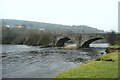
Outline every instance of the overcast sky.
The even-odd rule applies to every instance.
[[[116,32],[118,29],[118,3],[120,0],[0,0],[0,18],[3,19],[16,19],[23,20],[36,21],[40,22],[53,23],[67,25],[85,25],[96,28],[107,31],[115,30]]]

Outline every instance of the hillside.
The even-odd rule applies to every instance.
[[[20,20],[6,19],[0,19],[0,20],[2,23],[2,25],[8,25],[12,27],[16,26],[25,25],[27,27],[38,29],[45,29],[47,31],[58,33],[76,33],[74,34],[83,33],[104,33],[104,31],[102,30],[98,30],[98,29],[83,25],[73,26],[66,25],[54,24],[41,22],[29,21]]]

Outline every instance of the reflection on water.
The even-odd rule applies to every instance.
[[[3,65],[2,66],[3,77],[6,78],[48,78],[53,77],[59,73],[67,69],[80,65],[81,63],[97,57],[101,55],[100,52],[102,50],[95,49],[97,48],[92,48],[76,50],[68,50],[53,48],[42,48],[29,46],[23,45],[3,45],[2,48],[2,61]],[[103,51],[106,49],[102,49]]]

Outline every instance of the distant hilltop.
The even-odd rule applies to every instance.
[[[85,25],[76,25],[78,26],[74,25],[73,26],[67,25],[54,24],[50,23],[39,22],[31,21],[20,20],[6,19],[0,19],[0,21],[2,24],[3,25],[11,27],[22,26],[24,25],[25,27],[35,29],[39,29],[51,32],[56,33],[72,33],[76,34],[83,33],[104,33],[104,31],[102,30],[98,30],[97,28],[93,28]]]

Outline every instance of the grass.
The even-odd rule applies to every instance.
[[[115,44],[117,45],[112,45],[108,48],[120,48],[120,44]]]
[[[58,75],[55,76],[55,78],[116,78],[120,77],[120,74],[118,77],[118,60],[119,60],[120,63],[120,59],[118,59],[118,58],[118,54],[120,54],[120,52],[118,53],[118,52],[112,52],[114,53],[107,54],[104,56],[102,56],[98,58],[93,60],[80,65],[80,66],[67,70],[63,72]],[[120,70],[119,71],[120,73]]]

